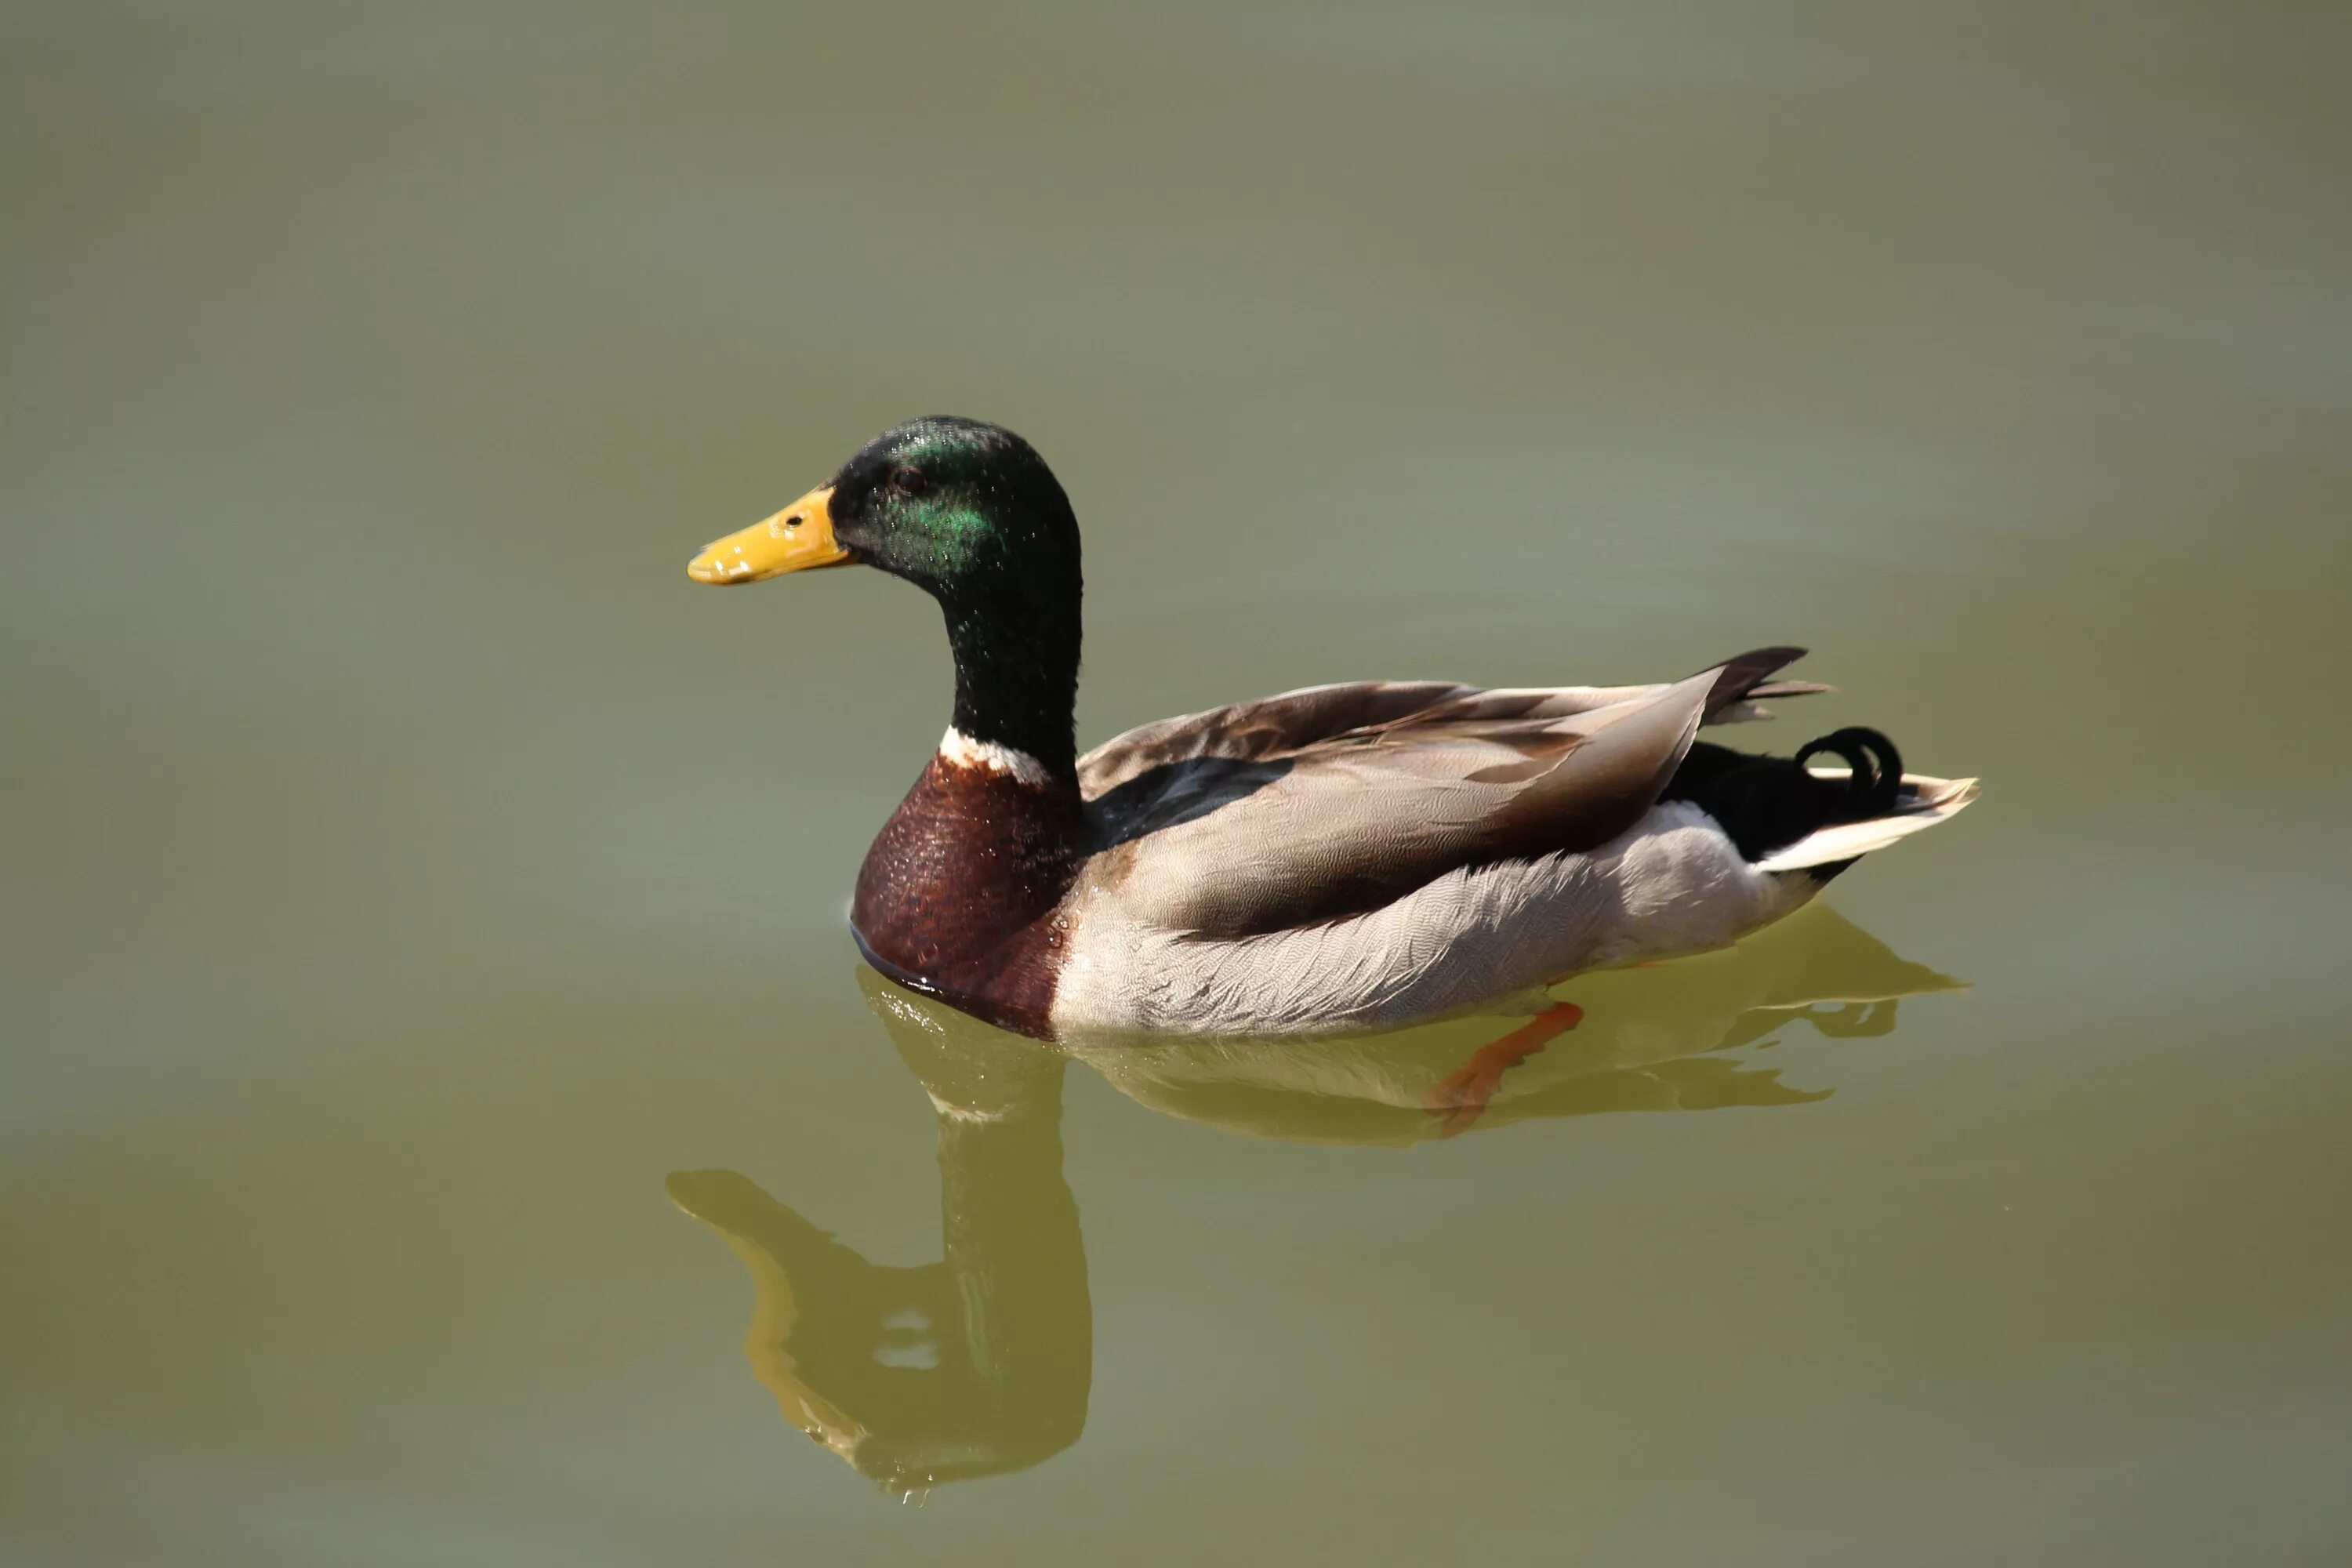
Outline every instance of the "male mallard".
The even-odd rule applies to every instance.
[[[1318,687],[1145,725],[1078,757],[1072,736],[1081,637],[1081,547],[1073,508],[1044,460],[1018,436],[977,421],[936,416],[878,436],[823,485],[769,519],[709,546],[688,568],[704,584],[744,584],[798,570],[863,562],[918,584],[942,605],[957,677],[952,721],[935,755],[867,852],[850,918],[863,953],[885,975],[982,1017],[1040,1037],[1134,1031],[1262,1036],[1382,1029],[1524,995],[1580,971],[1717,948],[1800,907],[1855,858],[1953,815],[1975,796],[1975,783],[1905,774],[1894,745],[1873,730],[1843,729],[1779,760],[1695,742],[1700,725],[1762,716],[1756,700],[1826,689],[1769,679],[1803,650],[1761,648],[1671,684],[1488,689],[1448,683],[1374,681]],[[1804,764],[1827,752],[1848,769],[1817,775]]]

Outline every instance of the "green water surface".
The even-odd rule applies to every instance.
[[[2347,1050],[2347,529],[2352,529],[2352,15],[2339,5],[2137,4],[848,5],[17,2],[0,22],[0,1562],[62,1564],[2342,1563],[2352,1552],[2352,1053]],[[1515,1019],[1265,1055],[1194,1046],[1046,1058],[863,974],[843,921],[858,859],[947,718],[937,611],[879,574],[845,572],[717,595],[683,576],[693,549],[797,496],[879,427],[934,411],[1007,423],[1055,464],[1088,531],[1083,736],[1306,682],[1391,675],[1511,684],[1661,679],[1784,640],[1843,692],[1791,708],[1770,742],[1874,722],[1925,773],[1984,776],[1981,804],[1848,875],[1822,906],[1735,952],[1563,986],[1588,1013],[1465,1123],[1424,1109],[1433,1084]]]

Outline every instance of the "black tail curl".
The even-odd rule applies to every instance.
[[[1695,744],[1661,798],[1689,801],[1713,816],[1748,861],[1756,861],[1826,826],[1884,816],[1899,807],[1903,765],[1899,751],[1885,734],[1865,727],[1846,727],[1810,742],[1791,759],[1751,755],[1706,742]],[[1816,778],[1805,763],[1823,754],[1839,758],[1851,769],[1848,778]],[[1833,875],[1842,866],[1819,868],[1816,876]]]
[[[1899,752],[1888,737],[1872,728],[1845,727],[1807,743],[1796,754],[1794,763],[1801,769],[1815,756],[1829,752],[1846,762],[1852,773],[1846,786],[1848,793],[1866,799],[1870,807],[1839,820],[1853,821],[1885,815],[1896,807],[1904,768]]]

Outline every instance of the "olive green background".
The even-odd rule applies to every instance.
[[[17,3],[0,28],[0,1556],[14,1563],[2340,1563],[2352,1549],[2352,1226],[2347,1224],[2346,543],[2352,485],[2347,12],[2292,4],[890,6]],[[1007,423],[1056,465],[1087,528],[1089,642],[1081,736],[1296,684],[1381,675],[1522,683],[1674,677],[1750,645],[1799,640],[1843,694],[1791,711],[1771,740],[1877,722],[1924,772],[1985,775],[1982,804],[1840,881],[1835,908],[1893,951],[1974,987],[1904,1002],[1891,1034],[1837,1038],[1798,1022],[1732,1054],[1821,1100],[1687,1114],[1538,1115],[1401,1150],[1255,1137],[1162,1113],[1071,1067],[1061,1132],[1083,1229],[1094,1348],[1085,1436],[1043,1464],[901,1503],[793,1432],[743,1363],[744,1268],[664,1194],[672,1171],[731,1170],[879,1261],[940,1255],[934,1113],[862,995],[842,912],[863,846],[936,740],[949,695],[935,609],[897,583],[848,572],[716,595],[683,578],[692,549],[797,495],[877,428],[932,411]]]

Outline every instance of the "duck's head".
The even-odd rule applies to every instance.
[[[964,738],[1011,746],[1057,773],[1068,772],[1080,637],[1081,556],[1077,523],[1061,484],[1027,441],[1002,427],[966,418],[936,416],[903,424],[873,439],[823,484],[770,518],[707,546],[688,567],[695,581],[721,585],[757,582],[788,573],[847,564],[867,564],[923,587],[944,611],[958,674],[954,727]]]
[[[1078,574],[1079,536],[1069,502],[1051,470],[1026,440],[1002,427],[966,418],[937,416],[905,423],[875,437],[824,482],[763,521],[712,542],[689,563],[695,581],[719,585],[753,583],[792,572],[853,563],[869,564],[920,585],[944,603],[978,597],[1035,601],[1074,593]]]

